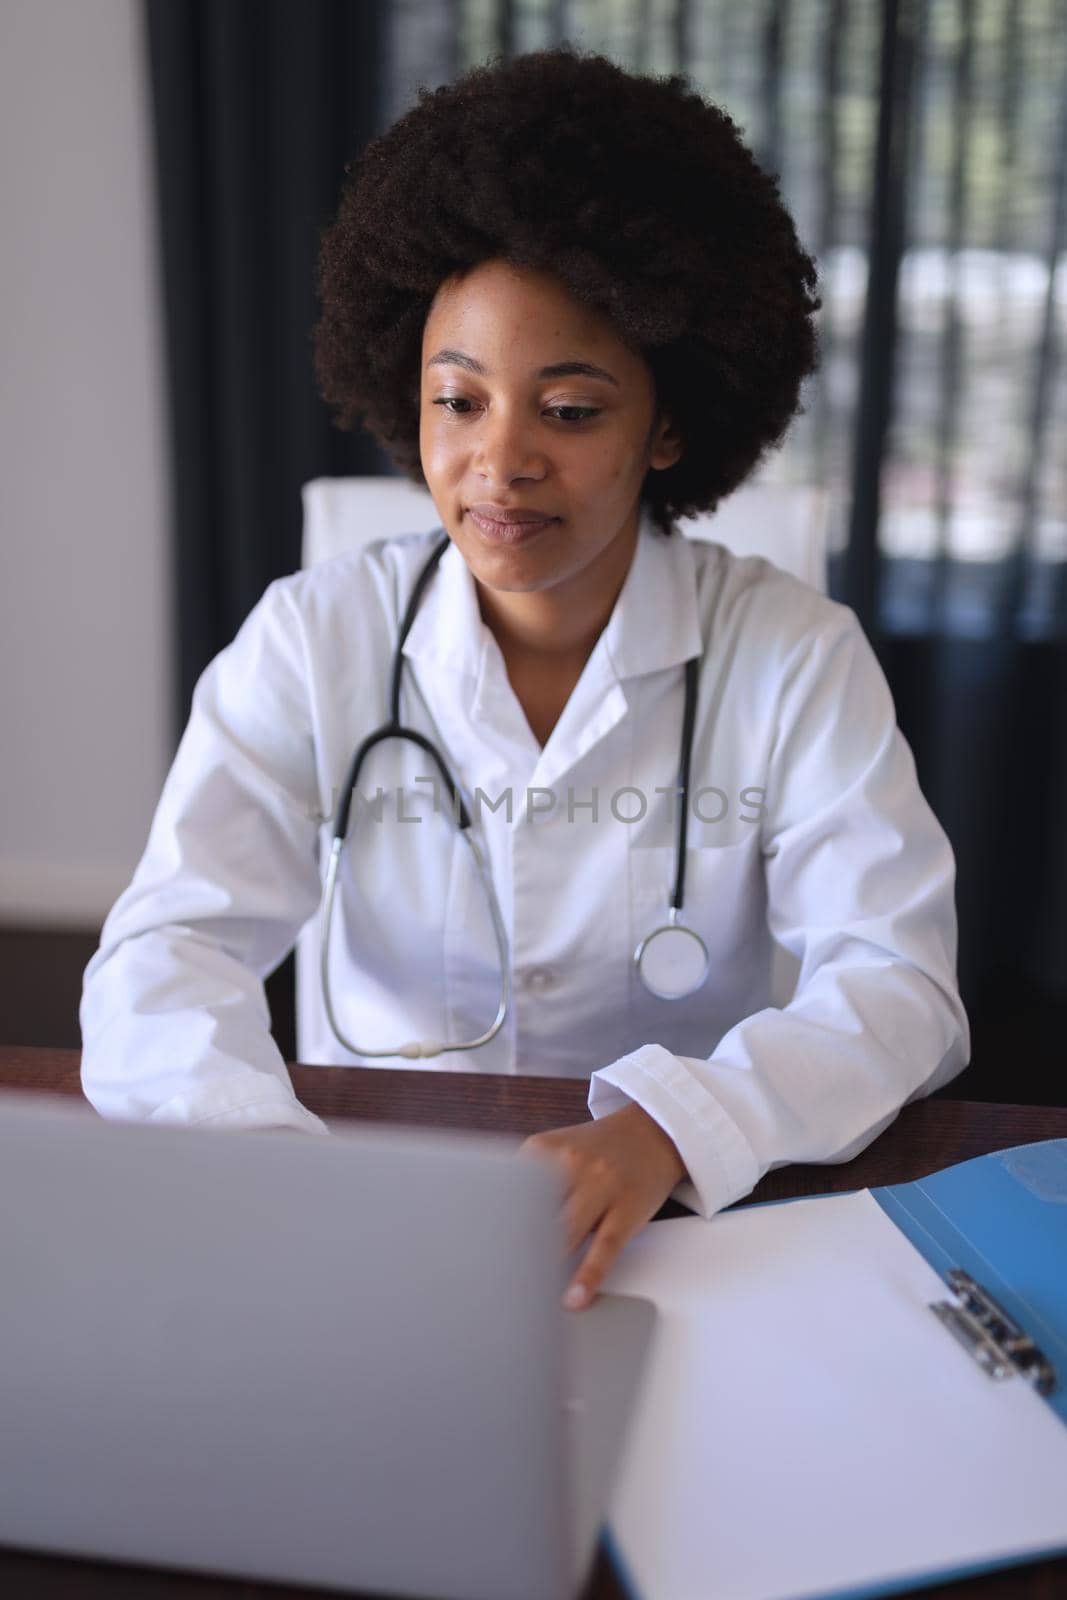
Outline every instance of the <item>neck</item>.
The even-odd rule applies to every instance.
[[[477,585],[482,618],[495,637],[506,662],[535,659],[548,666],[577,667],[580,672],[609,619],[632,562],[637,540],[637,524],[609,544],[592,563],[569,579],[545,589],[529,592],[498,591]]]

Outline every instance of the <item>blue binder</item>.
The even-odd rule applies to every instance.
[[[1015,1147],[968,1160],[917,1181],[873,1190],[871,1195],[940,1276],[963,1287],[962,1324],[948,1324],[976,1359],[994,1361],[993,1349],[1001,1348],[1007,1378],[1011,1367],[1036,1386],[1067,1425],[1067,1140],[1062,1139]],[[1011,1319],[1012,1328],[997,1326],[997,1306]],[[1043,1359],[1048,1375],[1042,1383],[1037,1369]],[[1014,1357],[1010,1347],[1021,1339],[1023,1348]]]
[[[946,1340],[954,1340],[960,1362],[975,1361],[992,1384],[1030,1385],[1063,1424],[1067,1425],[1067,1139],[1020,1146],[973,1158],[916,1181],[870,1190],[868,1195],[944,1283],[944,1298],[927,1302],[944,1326]],[[1067,1554],[1067,1451],[1064,1461],[1062,1539],[1039,1549],[991,1551],[970,1562],[878,1577],[875,1561],[859,1582],[818,1589],[799,1578],[794,1593],[808,1600],[853,1600],[953,1581],[967,1575]],[[618,1541],[609,1535],[609,1546],[618,1571],[634,1600],[661,1600],[643,1591],[628,1567]],[[841,1198],[829,1195],[812,1200],[770,1202],[726,1215],[739,1217],[773,1207],[816,1206]],[[749,1600],[787,1600],[782,1585],[761,1591],[756,1582],[750,1590],[729,1588]],[[687,1218],[656,1227],[692,1229],[708,1226]],[[774,1507],[767,1506],[766,1538],[774,1539]],[[713,1560],[707,1574],[717,1595],[720,1591]],[[684,1243],[699,1248],[696,1234],[686,1234]],[[782,1339],[791,1337],[788,1322],[783,1318]],[[622,1292],[642,1292],[623,1281]],[[700,1359],[714,1360],[714,1350]]]

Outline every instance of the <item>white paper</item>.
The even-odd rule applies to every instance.
[[[613,1533],[642,1600],[787,1600],[970,1566],[1067,1545],[1067,1427],[1023,1379],[990,1380],[927,1307],[950,1296],[943,1282],[866,1191],[650,1225],[629,1245],[604,1287],[651,1298],[661,1316],[609,1515]]]

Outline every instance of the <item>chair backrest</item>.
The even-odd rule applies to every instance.
[[[678,521],[685,536],[717,542],[739,555],[760,555],[820,591],[826,591],[827,496],[815,487],[751,484],[735,492],[716,513]],[[428,532],[441,523],[429,491],[405,479],[366,476],[314,479],[304,484],[302,565],[306,568],[379,538],[406,533]],[[323,1060],[323,1042],[331,1038],[319,984],[320,918],[318,912],[300,933],[296,949],[296,1024],[298,1060],[310,1063]],[[791,994],[798,963],[781,950],[782,973],[774,980],[783,1005]]]
[[[826,590],[827,496],[824,490],[813,487],[756,483],[739,488],[716,512],[678,521],[679,528],[688,536],[720,543],[738,555],[761,555],[822,592]],[[403,533],[427,532],[441,524],[429,491],[403,478],[368,477],[317,478],[303,485],[303,567],[308,567],[376,539]]]

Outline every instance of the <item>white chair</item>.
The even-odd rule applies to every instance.
[[[719,542],[738,555],[761,555],[820,591],[826,590],[827,494],[821,488],[757,483],[741,487],[716,512],[678,521],[678,527],[689,537]],[[403,533],[431,531],[441,522],[428,490],[405,479],[386,477],[323,478],[312,479],[302,487],[303,527],[302,564],[305,568],[374,540]]]
[[[677,523],[686,536],[721,543],[737,555],[760,555],[822,592],[826,591],[827,497],[822,489],[756,483],[739,489],[715,512]],[[306,568],[375,540],[404,533],[428,532],[441,524],[429,491],[403,478],[366,477],[316,478],[302,487],[303,515],[302,565]],[[297,1060],[313,1063],[321,1053],[317,1042],[330,1037],[319,985],[320,915],[316,914],[299,935],[295,955]],[[775,999],[780,1005],[790,996],[798,964],[785,950],[776,953]]]

